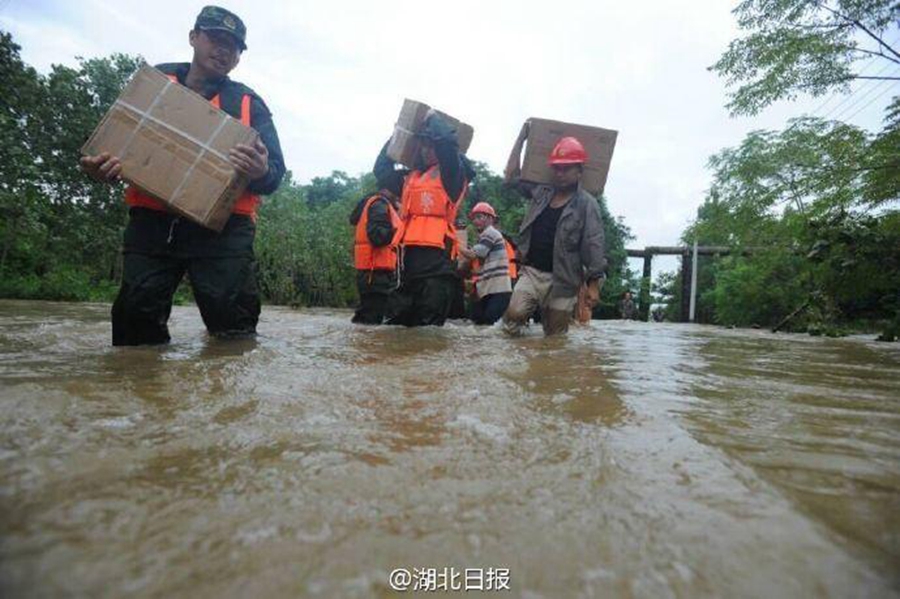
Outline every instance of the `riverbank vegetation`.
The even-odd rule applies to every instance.
[[[835,93],[837,100],[823,103],[820,113],[792,119],[782,131],[753,131],[736,147],[724,149],[708,160],[713,180],[693,223],[682,234],[684,244],[727,245],[737,250],[723,257],[701,257],[698,272],[697,320],[735,326],[763,326],[836,335],[853,330],[881,329],[883,340],[900,337],[900,94],[900,47],[895,40],[900,6],[890,0],[837,0],[825,3],[811,0],[744,0],[734,11],[744,36],[734,41],[711,70],[724,77],[733,91],[727,106],[733,115],[755,115],[776,101],[791,100],[802,94],[817,97]],[[883,126],[874,133],[845,122],[877,100],[885,106]],[[665,276],[657,290],[674,301],[668,307],[671,318],[680,313],[681,274]]]

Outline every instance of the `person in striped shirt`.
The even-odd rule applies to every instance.
[[[489,325],[499,320],[508,306],[512,290],[509,259],[505,238],[495,226],[497,219],[496,213],[491,205],[486,202],[478,202],[468,216],[480,234],[477,241],[471,248],[461,248],[460,252],[470,260],[478,300],[473,304],[471,318],[475,324]]]

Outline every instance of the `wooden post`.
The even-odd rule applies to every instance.
[[[681,315],[680,322],[688,322],[690,314],[689,310],[690,306],[691,280],[691,261],[689,252],[686,247],[682,255],[682,260]]]
[[[654,255],[670,255],[682,257],[682,267],[681,308],[680,321],[685,322],[694,321],[696,317],[697,285],[697,277],[699,273],[698,255],[708,255],[719,256],[732,254],[736,252],[742,255],[749,255],[759,251],[764,251],[763,247],[746,247],[736,250],[727,246],[699,246],[695,239],[693,248],[686,246],[647,246],[643,250],[633,249],[626,249],[626,256],[634,258],[639,257],[644,259],[644,272],[641,284],[639,312],[640,318],[646,321],[650,319],[651,260]],[[693,261],[690,259],[693,252]]]
[[[646,322],[649,322],[650,312],[650,294],[652,271],[652,254],[647,247],[644,254],[643,275],[641,283],[640,298],[639,302],[640,310],[640,319]]]

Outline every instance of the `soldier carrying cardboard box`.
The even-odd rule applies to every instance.
[[[165,344],[170,338],[167,326],[173,296],[184,274],[188,273],[196,302],[209,333],[222,337],[254,335],[260,311],[260,299],[255,277],[254,241],[256,212],[261,196],[274,193],[283,178],[285,167],[277,134],[269,111],[262,99],[251,89],[229,78],[228,74],[236,67],[246,46],[246,27],[239,17],[220,7],[206,6],[201,11],[188,38],[194,52],[192,62],[163,64],[157,67],[173,81],[186,86],[209,100],[213,104],[258,132],[261,140],[254,145],[238,145],[229,153],[229,161],[237,172],[250,180],[245,193],[237,199],[231,216],[220,234],[170,213],[161,202],[134,186],[128,188],[125,195],[130,215],[123,243],[124,269],[121,287],[112,310],[113,345]],[[97,180],[114,182],[122,172],[119,157],[101,154],[80,159],[83,170]]]
[[[450,312],[455,285],[459,282],[456,273],[456,246],[455,217],[469,184],[475,173],[460,150],[457,130],[438,114],[431,111],[417,134],[421,142],[420,151],[414,170],[395,170],[395,161],[388,156],[388,142],[379,155],[373,170],[379,182],[394,180],[392,192],[401,197],[402,236],[399,240],[402,258],[400,288],[389,297],[386,315],[386,323],[408,326],[443,325]]]

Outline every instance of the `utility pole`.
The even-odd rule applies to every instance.
[[[698,243],[695,237],[693,247],[693,251],[691,275],[691,283],[689,321],[691,322],[695,322],[696,301],[697,285],[698,257]]]

